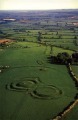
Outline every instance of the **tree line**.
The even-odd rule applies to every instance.
[[[66,52],[61,52],[63,53],[58,53],[57,56],[55,56],[51,55],[50,58],[49,58],[51,63],[60,64],[69,64],[67,63],[74,64],[78,64],[78,52],[75,52],[71,55],[70,55]]]

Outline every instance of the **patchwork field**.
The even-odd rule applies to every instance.
[[[78,10],[51,10],[47,11],[0,11],[0,120],[78,120],[78,60],[75,58],[78,58]],[[59,52],[59,57],[58,55]],[[74,55],[74,60],[73,58]]]
[[[58,65],[50,64],[47,59],[47,58],[50,54],[51,50],[50,46],[45,46],[41,44],[29,42],[15,42],[13,43],[9,43],[9,46],[0,49],[0,68],[2,72],[0,74],[0,109],[0,120],[32,120],[48,120],[52,119],[65,109],[65,107],[69,105],[69,103],[73,101],[76,94],[78,92],[74,82],[69,74],[66,66],[64,65]],[[72,114],[73,111],[68,114],[69,116],[64,119],[67,120],[76,120],[78,119],[77,114],[78,109],[76,106],[75,113]],[[63,48],[53,47],[53,54],[57,54],[59,50],[60,51],[63,51]],[[70,54],[74,51],[68,50]]]

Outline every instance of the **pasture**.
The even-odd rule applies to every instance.
[[[56,120],[54,119],[63,113],[64,113],[67,107],[71,108],[71,104],[77,99],[78,101],[78,88],[77,84],[78,70],[78,65],[74,64],[66,66],[67,65],[53,64],[51,63],[50,58],[52,56],[57,56],[58,52],[59,53],[67,52],[70,56],[75,52],[78,52],[78,10],[54,10],[52,11],[0,11],[0,120]],[[76,105],[66,114],[60,119],[62,120],[78,120],[78,105]],[[7,18],[11,18],[15,20],[15,21],[8,20],[4,20]]]
[[[3,47],[5,48],[0,50],[0,68],[2,71],[0,74],[0,109],[0,119],[3,120],[29,120],[49,120],[56,116],[72,101],[74,100],[75,95],[77,92],[74,82],[70,76],[68,72],[67,67],[64,65],[58,65],[50,64],[47,60],[47,56],[49,56],[51,51],[50,46],[45,46],[41,44],[29,42],[16,42],[12,43],[9,43],[9,47]],[[57,54],[63,48],[54,47],[53,50],[53,54]],[[70,111],[71,116],[72,116],[72,120],[74,120],[75,115],[74,113],[73,117]],[[70,54],[74,51],[68,50]],[[76,113],[78,109],[75,109]],[[5,67],[5,66],[9,66],[10,67]]]

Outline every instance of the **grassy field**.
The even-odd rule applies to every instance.
[[[72,65],[72,69],[77,77],[78,77],[78,66],[74,65]]]
[[[0,74],[0,109],[0,120],[32,120],[49,120],[51,119],[64,109],[67,105],[74,100],[75,95],[77,92],[77,90],[74,82],[70,76],[66,67],[67,66],[62,65],[58,65],[50,64],[46,58],[50,55],[51,49],[48,45],[47,47],[37,43],[27,42],[16,42],[11,44],[10,43],[9,47],[4,47],[4,49],[0,48],[0,66],[4,66],[5,67],[4,68],[0,67],[2,71]],[[75,112],[76,113],[72,115],[73,110],[65,120],[76,120],[78,119],[77,114],[78,109],[76,106]],[[53,54],[57,54],[58,52],[67,51],[71,54],[74,51],[69,50],[65,50],[61,48],[55,47],[53,47]],[[5,66],[9,66],[7,69]]]
[[[53,120],[58,114],[63,112],[73,101],[75,101],[78,93],[78,89],[74,80],[70,74],[69,73],[68,68],[64,65],[52,64],[50,60],[51,55],[55,56],[59,53],[66,52],[70,55],[74,52],[77,52],[78,48],[78,10],[61,10],[63,11],[56,10],[58,11],[54,10],[52,11],[0,11],[0,41],[6,39],[8,39],[13,40],[5,44],[0,42],[0,120]],[[62,118],[62,120],[78,120],[78,105],[76,105],[73,109]],[[76,65],[71,65],[73,71],[76,76],[77,78],[78,76],[78,66]],[[11,19],[5,20],[3,20],[7,18],[13,18],[16,20],[14,21],[9,20]]]

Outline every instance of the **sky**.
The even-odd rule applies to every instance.
[[[44,10],[59,9],[78,9],[78,0],[0,0],[0,10]]]

